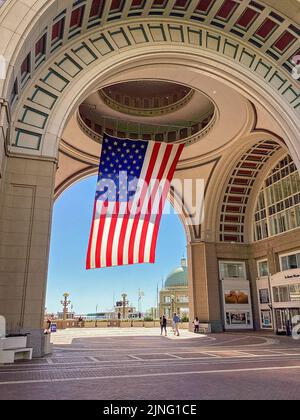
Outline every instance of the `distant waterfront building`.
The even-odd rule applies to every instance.
[[[72,320],[70,319],[75,319],[75,313],[73,312],[68,312],[66,313],[66,317],[65,319]],[[64,314],[63,312],[57,312],[57,319],[62,320],[64,319]]]
[[[130,305],[130,303],[127,299],[127,294],[123,293],[120,300],[116,302],[115,307],[114,305],[115,318],[121,320],[133,318],[137,318],[141,317],[142,314],[139,315],[136,311],[136,309],[134,306]]]
[[[159,315],[163,314],[168,318],[172,318],[174,312],[176,312],[181,318],[189,316],[189,302],[188,279],[187,261],[184,257],[181,261],[181,266],[172,271],[165,280],[164,287],[159,294]]]

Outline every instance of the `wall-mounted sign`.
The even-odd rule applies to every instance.
[[[299,280],[300,278],[300,269],[295,269],[291,270],[280,272],[272,276],[271,279],[272,283],[275,283],[280,284],[281,280],[284,284],[288,282],[288,281],[295,280]]]

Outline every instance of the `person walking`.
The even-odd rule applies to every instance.
[[[199,317],[195,317],[194,322],[193,320],[194,328],[194,333],[199,333],[200,322],[198,318]]]
[[[179,332],[179,326],[180,320],[179,316],[175,313],[174,312],[173,321],[174,331],[174,335],[178,336],[180,335]]]
[[[160,318],[161,336],[162,334],[163,336],[163,331],[165,332],[165,336],[167,336],[167,320],[165,316],[166,315],[162,315]]]

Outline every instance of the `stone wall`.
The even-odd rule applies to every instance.
[[[56,164],[52,161],[25,158],[7,157],[6,169],[1,190],[2,205],[0,211],[0,313],[6,317],[8,333],[23,332],[30,333],[29,344],[31,339],[40,343],[35,347],[37,354],[41,354],[43,321],[45,302],[45,295],[48,266],[48,259],[52,212],[54,183],[56,168]]]

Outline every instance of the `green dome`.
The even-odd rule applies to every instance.
[[[165,288],[169,288],[183,286],[188,286],[188,276],[187,267],[185,266],[181,266],[170,273],[165,282]]]

